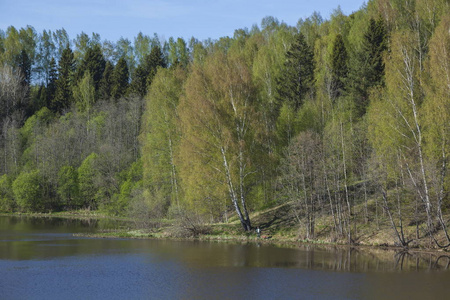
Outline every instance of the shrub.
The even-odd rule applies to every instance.
[[[35,171],[21,173],[12,184],[12,188],[14,196],[16,200],[17,204],[21,210],[26,211],[42,211],[44,202],[44,191],[43,178],[38,170],[33,170]]]

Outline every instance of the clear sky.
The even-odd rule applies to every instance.
[[[126,0],[122,1],[116,0],[0,0],[0,29],[6,31],[7,27],[12,25],[18,29],[31,24],[39,33],[45,29],[53,31],[57,29],[65,28],[71,39],[83,31],[89,35],[93,32],[99,33],[102,39],[116,41],[121,37],[132,39],[140,32],[151,36],[155,33],[164,38],[173,37],[181,37],[188,39],[193,36],[201,40],[208,38],[216,39],[223,36],[232,36],[235,29],[244,28],[251,28],[254,23],[260,25],[261,20],[266,16],[272,16],[294,26],[300,18],[306,18],[317,10],[325,20],[339,4],[343,12],[347,15],[359,9],[363,4],[364,0],[341,0],[337,1],[323,0],[218,0],[211,1],[203,0]]]

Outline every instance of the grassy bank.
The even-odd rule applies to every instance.
[[[167,220],[156,222],[149,228],[142,228],[124,229],[98,232],[88,236],[103,238],[136,238],[173,239],[190,239],[214,241],[246,242],[254,242],[271,244],[294,245],[301,243],[329,245],[338,245],[349,246],[348,239],[344,236],[335,235],[332,219],[328,216],[317,216],[316,221],[315,239],[306,239],[304,225],[292,213],[291,204],[284,204],[273,208],[253,213],[251,217],[253,228],[259,227],[262,231],[259,239],[255,231],[247,233],[243,231],[238,219],[232,217],[228,223],[204,224],[174,220]],[[352,227],[353,242],[351,247],[374,247],[386,249],[402,249],[396,244],[397,240],[387,215],[379,214],[377,220],[366,220],[360,215],[362,208],[355,207],[354,225]],[[409,220],[405,220],[405,224],[410,224],[404,227],[405,236],[409,239],[413,239],[409,246],[409,251],[434,251],[439,250],[446,251],[446,249],[438,249],[426,234],[423,223],[420,227]],[[436,236],[439,240],[444,238],[444,232],[438,232]],[[68,214],[52,214],[52,216],[66,215]],[[419,238],[414,237],[419,232]],[[73,213],[69,216],[78,216]]]

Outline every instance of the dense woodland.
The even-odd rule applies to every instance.
[[[315,239],[316,221],[319,217],[329,218],[334,237],[353,241],[354,225],[379,221],[381,214],[388,220],[399,244],[405,246],[414,238],[404,232],[405,222],[416,224],[416,237],[427,235],[439,246],[448,246],[450,238],[447,234],[450,180],[449,163],[450,147],[450,5],[448,0],[374,0],[347,17],[338,7],[327,21],[317,13],[290,26],[272,17],[265,17],[259,26],[236,30],[232,37],[201,41],[170,38],[166,41],[140,33],[132,41],[123,38],[115,42],[104,40],[97,34],[82,33],[71,39],[64,30],[36,32],[32,26],[18,29],[11,26],[0,34],[0,209],[6,212],[40,212],[81,209],[100,210],[115,215],[125,215],[150,219],[194,217],[205,222],[228,222],[228,218],[238,217],[244,230],[252,230],[250,213],[288,202],[307,239]],[[446,239],[435,239],[436,230],[444,230]]]

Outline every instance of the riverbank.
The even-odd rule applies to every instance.
[[[140,221],[132,218],[109,216],[98,211],[83,210],[47,213],[26,213],[0,214],[9,216],[13,215],[27,217],[89,219],[107,219],[126,222],[128,224],[117,229],[99,230],[98,232],[79,235],[98,238],[166,239],[193,240],[228,242],[274,244],[288,246],[295,246],[301,244],[324,245],[367,248],[406,250],[402,247],[398,247],[394,233],[387,216],[380,214],[376,220],[366,220],[355,217],[352,229],[352,241],[351,245],[345,236],[335,235],[332,220],[328,217],[317,216],[315,238],[311,239],[305,238],[305,228],[292,213],[291,205],[287,203],[273,208],[251,214],[252,227],[262,229],[259,239],[255,230],[251,232],[244,232],[237,217],[231,217],[228,223],[212,224],[206,224],[197,222],[178,220],[146,220],[145,225]],[[438,249],[426,235],[423,227],[421,232],[417,231],[419,227],[409,222],[413,225],[403,227],[405,237],[412,240],[409,245],[408,251],[416,251],[447,252],[449,249]],[[443,232],[437,232],[436,238],[443,240],[444,236]],[[419,238],[412,238],[419,233]],[[358,212],[358,206],[354,212]]]
[[[7,213],[0,213],[0,216],[7,216],[32,217],[53,218],[62,218],[85,219],[106,219],[128,221],[133,221],[132,218],[125,217],[111,216],[101,212],[92,210],[74,210],[72,211],[51,212],[47,213],[25,213],[21,212]]]

